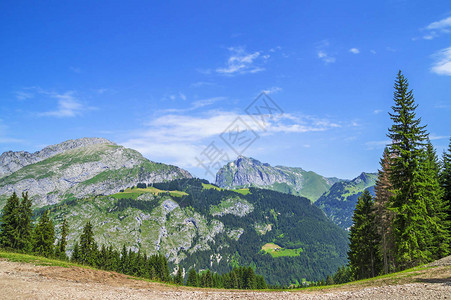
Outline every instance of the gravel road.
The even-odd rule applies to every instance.
[[[451,267],[446,267],[451,261],[450,259],[444,263],[439,263],[440,267],[417,273],[409,277],[411,282],[413,276],[415,282],[402,284],[402,279],[397,283],[388,285],[384,281],[373,283],[380,286],[347,285],[340,287],[314,291],[308,290],[275,292],[232,291],[213,289],[199,289],[184,287],[177,287],[151,282],[133,279],[121,274],[75,267],[71,268],[40,266],[0,260],[0,299],[175,299],[179,300],[190,299],[275,299],[279,300],[288,299],[451,299]]]

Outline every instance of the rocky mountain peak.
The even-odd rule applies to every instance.
[[[270,189],[287,193],[304,196],[314,201],[334,183],[340,179],[334,178],[326,178],[313,172],[307,172],[301,168],[297,168],[280,166],[273,166],[250,157],[238,156],[236,160],[230,162],[220,169],[216,175],[216,184],[221,187],[226,188],[245,187],[252,186]]]
[[[353,182],[357,183],[357,184],[361,182],[366,183],[370,182],[373,178],[374,177],[370,174],[365,172],[362,172],[361,174],[352,180]]]
[[[13,192],[20,193],[27,190],[35,205],[40,206],[54,204],[65,199],[70,195],[76,198],[82,198],[88,195],[106,195],[116,193],[123,189],[142,183],[147,184],[181,178],[192,178],[191,173],[177,167],[149,161],[138,152],[124,147],[102,138],[81,138],[83,139],[70,140],[54,145],[48,146],[41,150],[31,154],[25,151],[4,153],[0,158],[0,168],[1,172],[0,185],[0,205],[2,201],[2,196],[8,195]]]
[[[7,176],[15,172],[28,165],[33,164],[65,151],[77,148],[98,144],[104,144],[115,145],[115,143],[103,138],[94,137],[90,138],[83,138],[70,140],[57,144],[48,146],[39,151],[32,153],[25,151],[7,151],[0,155],[0,178]]]

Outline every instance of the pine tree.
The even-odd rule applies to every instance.
[[[252,267],[249,266],[245,271],[245,286],[243,286],[247,289],[256,289],[257,285],[256,276],[254,271]]]
[[[186,283],[187,286],[197,287],[199,286],[198,277],[196,270],[193,268],[191,268],[188,273],[188,275]]]
[[[43,256],[48,257],[52,256],[54,252],[54,245],[55,237],[54,226],[52,221],[48,215],[48,210],[46,210],[41,217],[33,233],[33,251],[38,254]]]
[[[82,234],[80,237],[80,263],[88,265],[95,266],[96,258],[97,246],[94,240],[94,236],[92,228],[92,225],[89,220],[84,227],[83,230]]]
[[[443,198],[443,190],[440,184],[440,167],[436,153],[429,139],[421,161],[419,172],[420,180],[418,194],[420,198],[424,200],[426,208],[428,214],[426,219],[427,223],[427,234],[425,237],[427,240],[427,248],[431,255],[431,260],[436,260],[449,254],[449,243],[450,239],[449,234],[449,222],[447,213],[448,207],[446,202]]]
[[[354,279],[362,279],[376,276],[380,270],[380,259],[378,251],[378,243],[380,239],[377,233],[374,223],[374,208],[371,194],[366,189],[359,198],[354,211],[353,220],[353,224],[350,231],[350,249],[348,253],[349,264],[350,264]]]
[[[447,212],[448,216],[448,222],[451,221],[451,137],[450,140],[448,150],[443,153],[442,162],[442,166],[440,176],[440,180],[441,186],[444,192],[443,199],[444,205],[449,207],[448,208]]]
[[[263,276],[262,275],[258,275],[256,276],[257,284],[257,289],[266,289],[267,287],[266,281],[265,280]]]
[[[183,284],[183,278],[182,271],[180,267],[181,266],[179,266],[176,273],[174,280],[174,284],[175,283],[180,285]]]
[[[376,181],[375,190],[374,209],[375,207],[375,221],[377,232],[380,237],[380,252],[383,262],[383,272],[386,274],[394,270],[395,266],[394,255],[394,240],[392,227],[392,223],[394,215],[393,211],[388,208],[388,205],[392,196],[393,196],[392,191],[393,188],[389,180],[390,176],[389,172],[390,160],[390,154],[388,148],[385,148],[380,164],[381,168],[378,172],[378,177]]]
[[[3,209],[3,213],[1,217],[0,230],[0,245],[6,248],[17,249],[19,242],[19,236],[18,229],[20,220],[19,217],[19,209],[20,201],[15,192],[8,199]]]
[[[56,252],[57,255],[56,256],[60,258],[65,260],[67,259],[66,250],[67,242],[68,228],[68,224],[66,219],[64,217],[61,229],[61,236],[59,241],[56,247],[57,251]]]
[[[213,287],[213,281],[211,272],[208,268],[206,272],[202,274],[203,276],[203,287]]]
[[[129,269],[128,256],[128,253],[125,244],[124,244],[121,252],[120,263],[120,272],[124,274],[128,274],[127,273]]]
[[[418,171],[425,140],[427,136],[425,126],[420,125],[421,119],[416,117],[415,110],[417,106],[414,101],[413,92],[408,90],[408,81],[400,71],[395,82],[393,113],[389,113],[393,123],[389,131],[388,137],[393,141],[389,147],[391,159],[390,168],[390,181],[393,186],[394,196],[390,198],[390,208],[394,211],[393,228],[395,247],[395,258],[398,268],[402,269],[420,264],[429,260],[430,254],[427,250],[427,226],[425,218],[427,214],[425,203],[418,194],[420,180]]]
[[[80,247],[78,242],[76,242],[74,246],[72,254],[71,259],[72,262],[76,262],[76,263],[80,262]]]
[[[19,224],[17,231],[19,236],[18,239],[18,244],[15,248],[24,252],[30,252],[32,248],[31,241],[32,233],[33,229],[31,221],[32,215],[32,208],[31,210],[32,203],[28,196],[28,192],[22,194],[22,199],[18,208]]]
[[[239,280],[236,272],[234,271],[233,270],[230,274],[230,288],[234,289],[239,288]]]
[[[340,284],[349,282],[353,280],[352,275],[351,269],[349,265],[344,266],[340,267],[339,267],[336,273],[334,274],[333,279],[336,284]]]

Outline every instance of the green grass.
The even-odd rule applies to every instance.
[[[71,267],[81,267],[85,268],[94,269],[92,267],[79,265],[71,262],[54,259],[33,255],[27,254],[23,254],[12,252],[7,251],[3,249],[0,249],[0,258],[2,258],[12,262],[30,263],[35,265],[52,266],[56,266],[68,268]]]
[[[54,266],[67,268],[74,267],[78,267],[87,269],[103,271],[108,272],[112,272],[103,270],[93,267],[56,259],[53,259],[35,255],[19,253],[11,252],[0,248],[0,259],[5,259],[8,261],[12,262],[27,263],[39,266]],[[164,282],[157,280],[147,279],[149,278],[131,276],[127,275],[128,279],[145,281],[150,282],[158,282],[165,285],[169,286],[178,287],[179,285],[172,283],[168,282]]]
[[[220,188],[211,184],[207,184],[203,183],[202,184],[203,189],[214,189],[219,191],[224,190]]]
[[[238,193],[239,193],[243,195],[246,195],[250,193],[249,189],[247,188],[239,188],[241,189],[236,189],[230,190]]]
[[[263,246],[261,250],[269,254],[273,257],[294,256],[300,256],[303,251],[303,249],[302,248],[294,249],[289,249],[283,248],[276,244],[272,243],[268,243]]]
[[[110,196],[119,199],[128,198],[135,199],[141,195],[145,193],[151,193],[155,195],[157,195],[161,193],[168,193],[172,196],[177,197],[181,197],[189,194],[186,193],[181,191],[171,191],[161,190],[154,187],[148,187],[146,188],[132,188],[134,189],[128,188],[122,192],[120,192],[112,195]]]
[[[249,194],[250,192],[248,188],[239,188],[235,189],[231,189],[229,190],[240,194],[245,195]],[[219,191],[226,190],[222,188],[220,188],[211,184],[208,184],[202,183],[203,189],[214,189]]]

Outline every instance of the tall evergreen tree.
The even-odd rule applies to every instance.
[[[19,209],[20,201],[15,192],[8,199],[3,209],[3,213],[1,217],[0,230],[0,246],[7,248],[17,249],[19,242],[19,236],[18,229],[20,220],[19,215]]]
[[[391,157],[390,164],[390,180],[394,189],[394,196],[390,198],[390,206],[395,214],[393,221],[393,229],[395,241],[395,251],[397,267],[401,269],[417,265],[430,259],[430,254],[427,249],[427,223],[425,219],[427,215],[426,207],[418,192],[421,180],[418,172],[425,139],[427,135],[425,127],[421,125],[421,118],[417,118],[415,111],[417,107],[414,100],[413,93],[409,88],[407,80],[400,71],[395,82],[393,113],[389,113],[393,123],[387,136],[393,141],[389,147]]]
[[[76,262],[76,263],[80,262],[80,247],[78,242],[76,242],[74,246],[72,254],[71,259],[72,262]]]
[[[390,154],[388,148],[385,148],[380,164],[380,169],[378,172],[378,177],[376,181],[375,190],[374,209],[375,207],[375,220],[376,228],[381,240],[379,246],[383,264],[383,272],[386,274],[394,270],[395,266],[394,255],[394,241],[392,225],[394,214],[388,207],[393,188],[389,180]]]
[[[353,275],[354,279],[362,279],[376,276],[380,271],[381,264],[378,249],[379,237],[376,230],[374,220],[374,209],[372,197],[368,190],[365,190],[359,198],[354,211],[353,220],[353,224],[350,230],[350,249],[348,253],[349,262]]]
[[[88,265],[95,266],[96,259],[97,245],[95,242],[94,237],[92,225],[89,220],[84,227],[83,230],[82,234],[80,237],[80,263]]]
[[[257,287],[257,281],[255,273],[252,267],[249,266],[245,271],[245,286],[243,286],[247,289],[256,289]]]
[[[48,210],[46,210],[41,217],[33,232],[33,251],[38,254],[48,257],[52,256],[54,252],[54,245],[55,237],[54,226],[52,221],[48,215]]]
[[[183,276],[182,271],[180,267],[180,265],[177,270],[176,274],[174,278],[174,283],[179,284],[183,284]]]
[[[26,252],[30,252],[32,247],[31,242],[32,233],[33,229],[31,220],[32,216],[32,208],[31,210],[32,203],[28,196],[28,192],[24,192],[26,193],[22,193],[22,199],[18,208],[19,220],[18,234],[19,236],[18,242],[17,249]]]
[[[428,250],[431,254],[431,259],[438,259],[449,254],[449,222],[447,213],[448,207],[446,202],[443,198],[443,190],[440,184],[440,168],[438,159],[434,148],[428,139],[427,147],[421,160],[419,171],[420,179],[418,193],[419,197],[424,200],[426,208],[428,214],[426,219],[428,229],[426,237]]]
[[[186,280],[186,285],[189,286],[195,287],[199,286],[198,277],[196,270],[193,268],[191,268],[188,273],[187,282]]]
[[[63,221],[61,229],[61,236],[56,248],[57,248],[57,252],[56,250],[57,255],[56,256],[62,259],[67,259],[66,252],[67,241],[68,231],[68,224],[66,218],[64,218]]]
[[[443,153],[442,162],[442,166],[440,176],[440,180],[441,186],[444,192],[443,198],[443,202],[448,206],[447,215],[448,213],[448,221],[451,221],[451,137],[450,139],[449,146],[447,150]]]
[[[256,277],[257,285],[257,289],[266,289],[267,287],[266,281],[265,280],[263,276],[261,275],[257,275]]]

